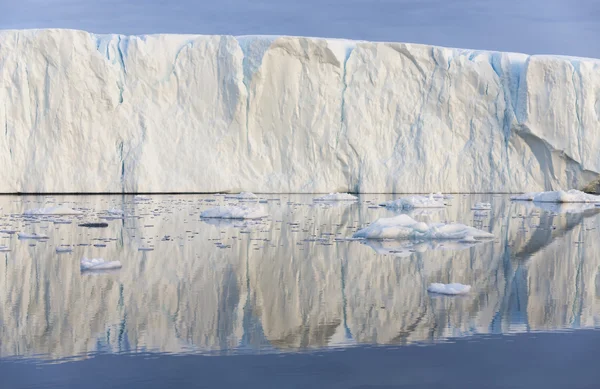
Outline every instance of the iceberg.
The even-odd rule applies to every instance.
[[[107,270],[118,269],[122,267],[121,261],[106,261],[101,258],[95,258],[91,259],[83,258],[80,261],[80,271],[86,271]]]
[[[593,59],[509,53],[387,42],[372,42],[286,36],[166,35],[129,36],[56,29],[0,31],[0,84],[7,87],[0,89],[0,121],[4,135],[0,140],[0,165],[5,173],[0,183],[2,193],[148,193],[191,192],[214,193],[249,191],[261,193],[422,193],[441,192],[516,193],[582,188],[600,175],[600,111],[597,91],[600,84],[600,61]]]
[[[268,216],[264,209],[260,207],[234,206],[219,206],[201,212],[200,217],[203,218],[211,218],[234,219],[258,219],[263,218]]]
[[[420,196],[416,195],[414,196],[404,197],[399,199],[385,202],[379,205],[387,208],[400,210],[404,209],[408,210],[416,208],[443,208],[446,206],[442,199],[445,197],[435,197],[434,195],[424,196]]]
[[[520,195],[511,196],[511,200],[518,201],[528,201],[548,203],[600,203],[600,196],[589,194],[578,190],[572,189],[567,191],[555,191],[539,192],[527,193]]]
[[[439,240],[446,239],[463,240],[467,239],[467,241],[483,239],[490,239],[494,237],[493,234],[471,227],[457,223],[444,224],[446,223],[434,223],[428,224],[423,222],[419,222],[404,214],[389,218],[380,218],[367,227],[360,230],[353,234],[352,238],[373,239],[392,239]]]
[[[432,293],[442,294],[449,295],[461,295],[469,293],[471,289],[471,285],[465,285],[458,283],[445,284],[439,283],[433,283],[429,285],[427,290]]]
[[[329,194],[317,197],[314,198],[313,201],[318,202],[327,202],[348,201],[357,201],[358,197],[350,194],[348,193],[329,193]]]

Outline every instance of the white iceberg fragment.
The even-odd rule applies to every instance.
[[[551,203],[596,203],[600,202],[600,196],[588,194],[578,190],[573,189],[568,191],[533,192],[520,195],[511,196],[511,200],[520,201],[546,202]]]
[[[146,196],[138,195],[137,195],[133,197],[134,202],[144,202],[151,201],[151,198]]]
[[[57,207],[41,208],[27,210],[22,214],[29,216],[34,216],[57,215],[82,215],[83,212],[67,207],[62,207],[61,206]]]
[[[478,202],[471,208],[471,210],[478,211],[487,211],[492,209],[492,207],[490,203]]]
[[[73,248],[69,246],[58,246],[60,247],[56,247],[56,253],[69,253],[73,251]]]
[[[49,237],[45,235],[41,234],[34,233],[30,234],[24,233],[18,233],[18,239],[23,240],[38,240],[49,239]]]
[[[107,214],[112,215],[124,215],[125,213],[122,209],[118,209],[112,208],[114,209],[108,209],[106,212]]]
[[[83,258],[80,261],[80,268],[82,271],[103,270],[108,270],[121,268],[122,266],[120,261],[106,261],[101,258],[95,258],[91,259]]]
[[[5,246],[0,246],[0,253],[3,252],[9,252],[11,251],[9,247]]]
[[[319,202],[323,202],[332,201],[330,202],[339,201],[357,201],[358,197],[350,194],[348,193],[329,193],[329,194],[314,198],[313,201]]]
[[[402,210],[402,209],[427,208],[443,208],[447,205],[439,198],[436,198],[432,195],[426,196],[415,195],[411,196],[405,197],[399,199],[385,202],[379,205],[383,206],[387,208]]]
[[[469,293],[471,289],[471,285],[465,285],[458,283],[445,284],[441,283],[433,283],[429,285],[427,290],[433,293],[449,295],[461,295]]]
[[[257,219],[262,218],[268,216],[268,215],[264,209],[260,207],[234,206],[219,206],[201,212],[200,217],[203,218],[211,218],[234,219]]]
[[[434,223],[428,224],[423,222],[419,222],[406,215],[402,214],[391,218],[381,218],[377,220],[369,226],[358,231],[353,236],[353,238],[374,239],[418,239],[422,240],[453,239],[458,240],[470,237],[477,239],[488,239],[493,238],[493,235],[484,231],[458,223]]]

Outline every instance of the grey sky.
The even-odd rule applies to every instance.
[[[371,40],[413,42],[468,48],[523,52],[533,54],[558,54],[593,57],[600,57],[600,1],[596,0],[345,0],[84,0],[0,0],[0,29],[53,27],[83,29],[94,32],[131,34],[164,33],[301,35]]]

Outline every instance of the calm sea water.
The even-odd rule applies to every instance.
[[[507,195],[455,195],[446,209],[408,211],[414,219],[427,222],[456,221],[494,233],[495,240],[474,245],[455,242],[364,242],[344,240],[359,228],[379,218],[398,214],[376,205],[392,196],[364,194],[357,203],[315,204],[308,195],[262,195],[261,204],[271,216],[261,222],[201,220],[200,211],[214,206],[239,203],[218,195],[152,196],[150,201],[134,201],[133,196],[0,196],[0,230],[45,234],[49,240],[19,240],[16,235],[0,231],[0,244],[11,251],[0,253],[0,375],[4,378],[1,387],[110,387],[168,387],[192,378],[197,387],[247,386],[252,387],[368,387],[377,383],[383,387],[427,387],[445,383],[449,388],[461,367],[478,376],[485,381],[484,371],[500,372],[499,367],[520,360],[517,381],[510,383],[494,380],[500,387],[531,387],[529,379],[548,379],[550,386],[561,384],[554,369],[535,370],[541,361],[564,368],[600,347],[600,335],[593,330],[600,326],[600,209],[589,205],[546,205],[510,202]],[[57,217],[26,218],[24,210],[58,205],[81,209],[85,215],[60,217],[72,224],[56,224]],[[432,282],[472,284],[469,296],[443,297],[426,292]],[[121,261],[123,268],[105,272],[81,272],[79,262],[82,257]],[[587,387],[586,374],[597,377],[594,366],[578,363],[567,371],[583,379],[569,387]],[[101,219],[104,209],[124,209],[126,218],[114,220]],[[481,214],[470,209],[479,200],[492,203],[492,211]],[[108,223],[108,228],[83,228],[78,224],[101,221]],[[73,245],[73,253],[57,254],[57,246]]]

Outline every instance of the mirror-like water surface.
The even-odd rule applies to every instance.
[[[427,222],[456,221],[494,233],[495,239],[477,244],[454,242],[346,241],[355,231],[380,217],[391,217],[398,213],[375,205],[393,196],[363,195],[358,203],[314,204],[308,195],[263,195],[260,203],[271,216],[259,222],[249,221],[200,220],[200,212],[216,205],[235,204],[239,201],[215,195],[151,196],[151,201],[137,201],[131,196],[0,196],[0,231],[0,245],[11,250],[0,254],[0,357],[28,357],[43,361],[70,360],[94,353],[252,354],[283,353],[374,345],[402,345],[420,342],[433,343],[474,335],[600,327],[600,209],[589,205],[557,206],[510,202],[506,195],[455,195],[446,209],[408,211],[414,219]],[[471,293],[460,297],[444,297],[426,292],[432,282],[471,284]],[[23,217],[24,210],[61,205],[84,211],[82,216]],[[80,259],[84,257],[121,261],[122,269],[105,272],[80,272]],[[20,240],[13,231],[48,235],[48,240]],[[125,219],[101,219],[107,209],[124,209]],[[491,212],[474,212],[470,207],[481,200],[492,203]],[[83,228],[81,222],[108,222],[108,228]],[[56,253],[57,246],[73,245],[72,253]]]

